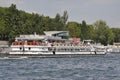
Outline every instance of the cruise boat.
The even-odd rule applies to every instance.
[[[72,39],[74,40],[68,39],[69,32],[67,31],[48,31],[44,33],[47,35],[37,35],[36,33],[33,35],[21,35],[20,37],[16,37],[15,42],[14,41],[10,47],[12,49],[10,50],[9,55],[26,56],[37,56],[35,57],[44,56],[72,56],[85,55],[104,54],[106,53],[106,49],[104,48],[94,46],[91,44],[84,44],[78,41],[81,39],[77,38]]]

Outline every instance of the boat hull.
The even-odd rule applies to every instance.
[[[106,54],[104,50],[100,51],[97,51],[90,49],[89,45],[88,47],[84,46],[78,47],[69,46],[71,47],[65,46],[52,47],[42,46],[28,46],[24,45],[26,46],[11,46],[11,50],[7,55],[3,55],[3,56],[14,57],[21,57],[19,56],[24,57],[22,56],[31,57],[75,57],[83,55],[102,55]]]
[[[106,54],[54,54],[56,55],[50,54],[2,54],[4,55],[0,55],[0,57],[5,58],[58,58],[67,57],[65,58],[69,57],[67,58],[74,57],[87,56],[93,56],[104,55]]]

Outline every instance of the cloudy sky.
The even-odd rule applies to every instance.
[[[62,15],[65,10],[67,10],[69,17],[68,21],[75,21],[81,23],[83,19],[84,20],[89,24],[91,24],[98,20],[102,20],[106,21],[107,25],[111,27],[119,27],[120,29],[120,0],[0,0],[0,7],[9,7],[12,3],[17,5],[17,8],[21,10],[25,10],[25,11],[29,12],[33,13],[32,12],[45,15],[46,16],[55,17],[56,13],[60,13]]]

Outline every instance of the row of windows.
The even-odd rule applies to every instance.
[[[48,48],[48,50],[51,51],[91,51],[91,49],[87,48]],[[19,49],[21,50],[25,50],[25,48],[20,47]],[[47,48],[40,48],[38,49],[46,50]],[[31,50],[31,47],[28,47],[28,50]]]
[[[77,49],[65,48],[56,48],[58,49],[54,48],[50,48],[47,50],[52,51],[91,51],[91,49],[83,48],[78,49],[76,48]]]
[[[19,49],[21,50],[25,50],[25,48],[20,47]],[[31,47],[28,47],[28,50],[31,50]],[[38,48],[44,50],[47,48]]]

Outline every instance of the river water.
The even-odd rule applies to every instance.
[[[21,58],[15,59],[5,59],[1,58],[0,61],[0,80],[120,80],[120,54],[106,54],[108,55],[103,55],[89,56],[91,55],[82,56],[74,58],[31,58],[19,59]]]

